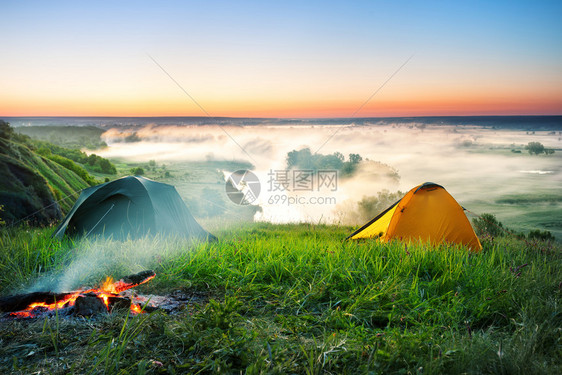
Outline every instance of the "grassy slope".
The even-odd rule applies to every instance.
[[[89,186],[88,184],[73,172],[62,166],[33,152],[27,147],[21,144],[1,139],[2,157],[5,163],[9,162],[18,165],[18,168],[29,169],[34,173],[43,177],[47,184],[47,189],[49,189],[55,200],[63,198],[70,195],[76,197],[78,191]],[[5,183],[13,181],[18,178],[6,169],[0,177]],[[59,203],[63,212],[68,211],[72,206],[74,199],[67,199]],[[33,194],[33,190],[25,189],[21,188],[13,192],[20,195]],[[40,184],[43,182],[36,182]]]
[[[68,199],[60,202],[62,210],[66,212],[71,208],[80,190],[90,186],[81,178],[73,172],[55,162],[35,154],[27,160],[29,165],[33,167],[36,171],[42,175],[53,189],[58,199],[71,195],[75,199]]]
[[[243,372],[254,373],[461,373],[561,373],[562,367],[562,313],[560,309],[562,270],[562,256],[558,245],[526,242],[502,238],[484,244],[485,250],[479,254],[470,254],[463,249],[447,247],[427,249],[423,246],[396,243],[383,245],[376,242],[342,242],[351,228],[302,225],[256,224],[219,233],[219,243],[194,245],[160,238],[121,243],[86,242],[75,244],[50,239],[48,231],[1,232],[0,292],[4,295],[49,273],[54,280],[84,257],[94,254],[100,267],[80,282],[91,283],[110,275],[116,277],[145,268],[154,268],[158,275],[150,284],[137,288],[139,292],[163,294],[176,289],[207,296],[208,300],[193,305],[174,316],[158,312],[128,319],[122,315],[91,319],[49,319],[33,322],[1,322],[0,370],[14,373],[46,372],[51,373],[155,373],[161,371],[185,373]]]

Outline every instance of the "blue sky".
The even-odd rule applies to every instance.
[[[350,114],[410,56],[415,55],[407,64],[364,109],[363,115],[492,114],[533,114],[562,113],[562,1],[461,2],[370,1],[350,2],[190,2],[121,2],[4,2],[0,7],[4,26],[0,38],[4,57],[0,63],[0,80],[4,89],[0,97],[0,115],[95,115],[201,115],[199,111],[147,56],[151,55],[187,90],[215,115],[326,116],[345,116]]]

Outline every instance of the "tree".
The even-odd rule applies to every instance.
[[[349,162],[352,164],[358,164],[362,161],[362,157],[358,154],[351,153],[353,154],[349,154]]]
[[[91,166],[95,165],[97,161],[98,157],[96,154],[90,154],[87,159],[87,164],[89,164]]]
[[[479,236],[486,236],[497,237],[502,235],[506,230],[501,222],[498,221],[494,214],[484,213],[478,218],[472,219],[475,232]]]
[[[334,154],[332,155],[327,155],[316,158],[315,162],[314,169],[324,169],[341,170],[344,163],[338,155]]]
[[[354,173],[360,163],[364,159],[358,154],[349,154],[350,160],[346,162],[344,156],[339,151],[329,155],[325,155],[317,153],[312,154],[310,148],[305,148],[300,150],[293,150],[287,154],[287,169],[291,169],[294,168],[304,170],[311,170],[315,172],[319,170],[337,170],[343,173],[341,175],[350,175]]]
[[[289,169],[293,167],[298,167],[304,169],[308,169],[312,168],[312,154],[310,148],[306,148],[299,150],[293,150],[287,154],[287,166]]]
[[[145,173],[144,169],[141,167],[131,168],[131,174],[141,176],[139,175],[144,175]]]
[[[102,173],[111,174],[116,174],[116,169],[109,161],[109,160],[102,158],[100,158],[99,162],[99,166],[102,172]]]
[[[9,139],[11,138],[14,133],[13,129],[8,122],[6,122],[2,120],[0,120],[0,138]]]
[[[539,142],[529,142],[527,146],[525,146],[525,147],[531,155],[534,154],[538,155],[545,152],[545,149],[543,145]]]

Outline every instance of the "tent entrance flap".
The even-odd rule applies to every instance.
[[[394,215],[394,213],[398,206],[397,202],[382,213],[373,220],[365,227],[360,229],[347,238],[355,239],[366,238],[373,238],[382,237],[387,234],[387,230]]]

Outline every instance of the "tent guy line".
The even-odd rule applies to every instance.
[[[106,212],[98,221],[88,232],[84,237],[87,238],[90,234],[99,224],[107,215],[115,206],[115,204],[112,204],[112,205]]]
[[[376,94],[403,68],[414,56],[413,54],[401,65],[391,74],[387,80],[382,83],[371,95],[366,101],[357,108],[349,118],[354,118],[365,105],[369,103]],[[346,125],[342,125],[335,130],[326,140],[314,153],[315,155]]]
[[[184,93],[190,99],[201,109],[203,113],[205,113],[208,118],[213,118],[195,99],[195,98],[190,95],[182,86],[179,82],[172,77],[151,55],[147,53],[147,56],[167,75]],[[256,162],[256,160],[235,140],[233,136],[224,129],[222,125],[218,125],[219,128],[239,147],[252,161]]]
[[[72,196],[80,193],[87,188],[85,188],[80,190],[72,192],[72,193],[58,200],[54,201],[48,205],[42,207],[38,210],[22,218],[17,221],[12,222],[8,227],[10,228],[16,225],[25,220],[34,216],[50,207],[55,205],[62,201],[63,201]]]

